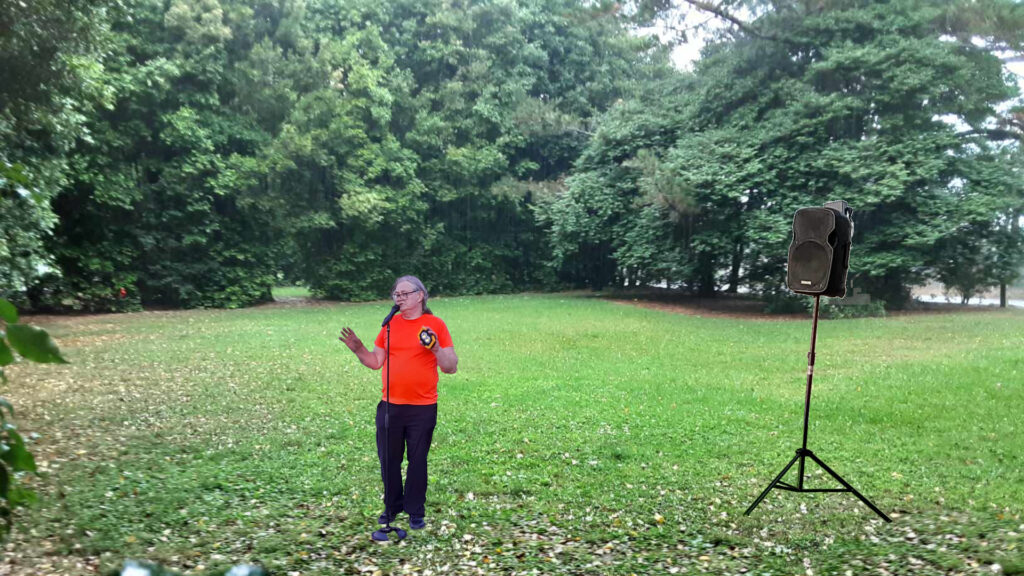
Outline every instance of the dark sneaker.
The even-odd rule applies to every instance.
[[[416,530],[420,530],[426,527],[426,523],[424,517],[410,517],[409,525],[411,529]]]
[[[375,541],[382,542],[395,541],[399,541],[407,537],[407,532],[401,529],[392,527],[391,529],[383,528],[372,533],[371,537]]]
[[[378,518],[378,524],[384,525],[395,520],[397,514],[391,514],[389,517],[386,513],[382,513]]]

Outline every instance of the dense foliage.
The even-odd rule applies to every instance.
[[[84,122],[87,134],[59,159],[70,164],[65,181],[44,185],[59,192],[51,203],[58,220],[44,256],[55,263],[52,273],[21,281],[37,306],[124,310],[143,303],[176,306],[238,306],[269,299],[271,286],[280,279],[307,283],[317,294],[346,299],[376,298],[387,290],[396,274],[416,273],[432,279],[432,289],[447,293],[505,291],[553,285],[544,235],[533,216],[534,197],[563,176],[584,146],[591,119],[655,75],[669,73],[667,52],[654,41],[633,36],[609,6],[585,6],[572,0],[479,3],[205,0],[201,2],[133,0],[111,14],[99,79],[110,99]],[[45,218],[23,214],[21,227],[39,237],[50,225]]]
[[[22,2],[0,1],[0,294],[23,300],[25,288],[54,263],[45,241],[56,220],[49,202],[67,183],[75,140],[87,137],[86,125],[96,106],[109,102],[111,88],[102,82],[102,61],[105,56],[105,34],[111,3],[100,5],[80,0],[68,2],[49,0]]]
[[[475,293],[555,287],[666,283],[706,295],[743,289],[771,294],[780,290],[792,211],[840,197],[855,208],[855,285],[890,304],[903,304],[911,285],[935,279],[967,297],[989,286],[1013,282],[1021,265],[1021,113],[1007,106],[1018,94],[999,57],[1020,54],[1024,7],[1008,0],[956,3],[929,0],[682,3],[713,11],[728,26],[707,48],[692,74],[671,69],[667,46],[633,32],[641,19],[662,17],[673,8],[666,2],[597,3],[562,0],[415,1],[407,0],[81,0],[0,4],[0,293],[42,309],[129,310],[141,305],[235,307],[267,300],[275,282],[304,282],[318,295],[343,299],[379,298],[398,274],[418,274],[440,293]],[[757,15],[746,24],[728,12]]]

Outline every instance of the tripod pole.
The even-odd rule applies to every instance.
[[[815,295],[814,300],[812,330],[810,349],[808,353],[808,364],[807,379],[805,395],[802,450],[800,454],[798,470],[798,488],[803,489],[804,481],[805,455],[807,451],[809,423],[809,410],[811,397],[815,358],[816,338],[818,324],[819,314],[820,295]]]

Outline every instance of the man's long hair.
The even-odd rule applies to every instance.
[[[414,286],[417,290],[423,294],[423,299],[421,303],[423,314],[432,314],[432,312],[427,305],[429,294],[423,283],[417,277],[410,275],[404,275],[395,280],[391,292],[395,292],[399,283],[404,282],[408,282]]]

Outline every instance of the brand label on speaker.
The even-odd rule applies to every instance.
[[[812,281],[802,280],[801,283],[803,285],[812,285]]]

